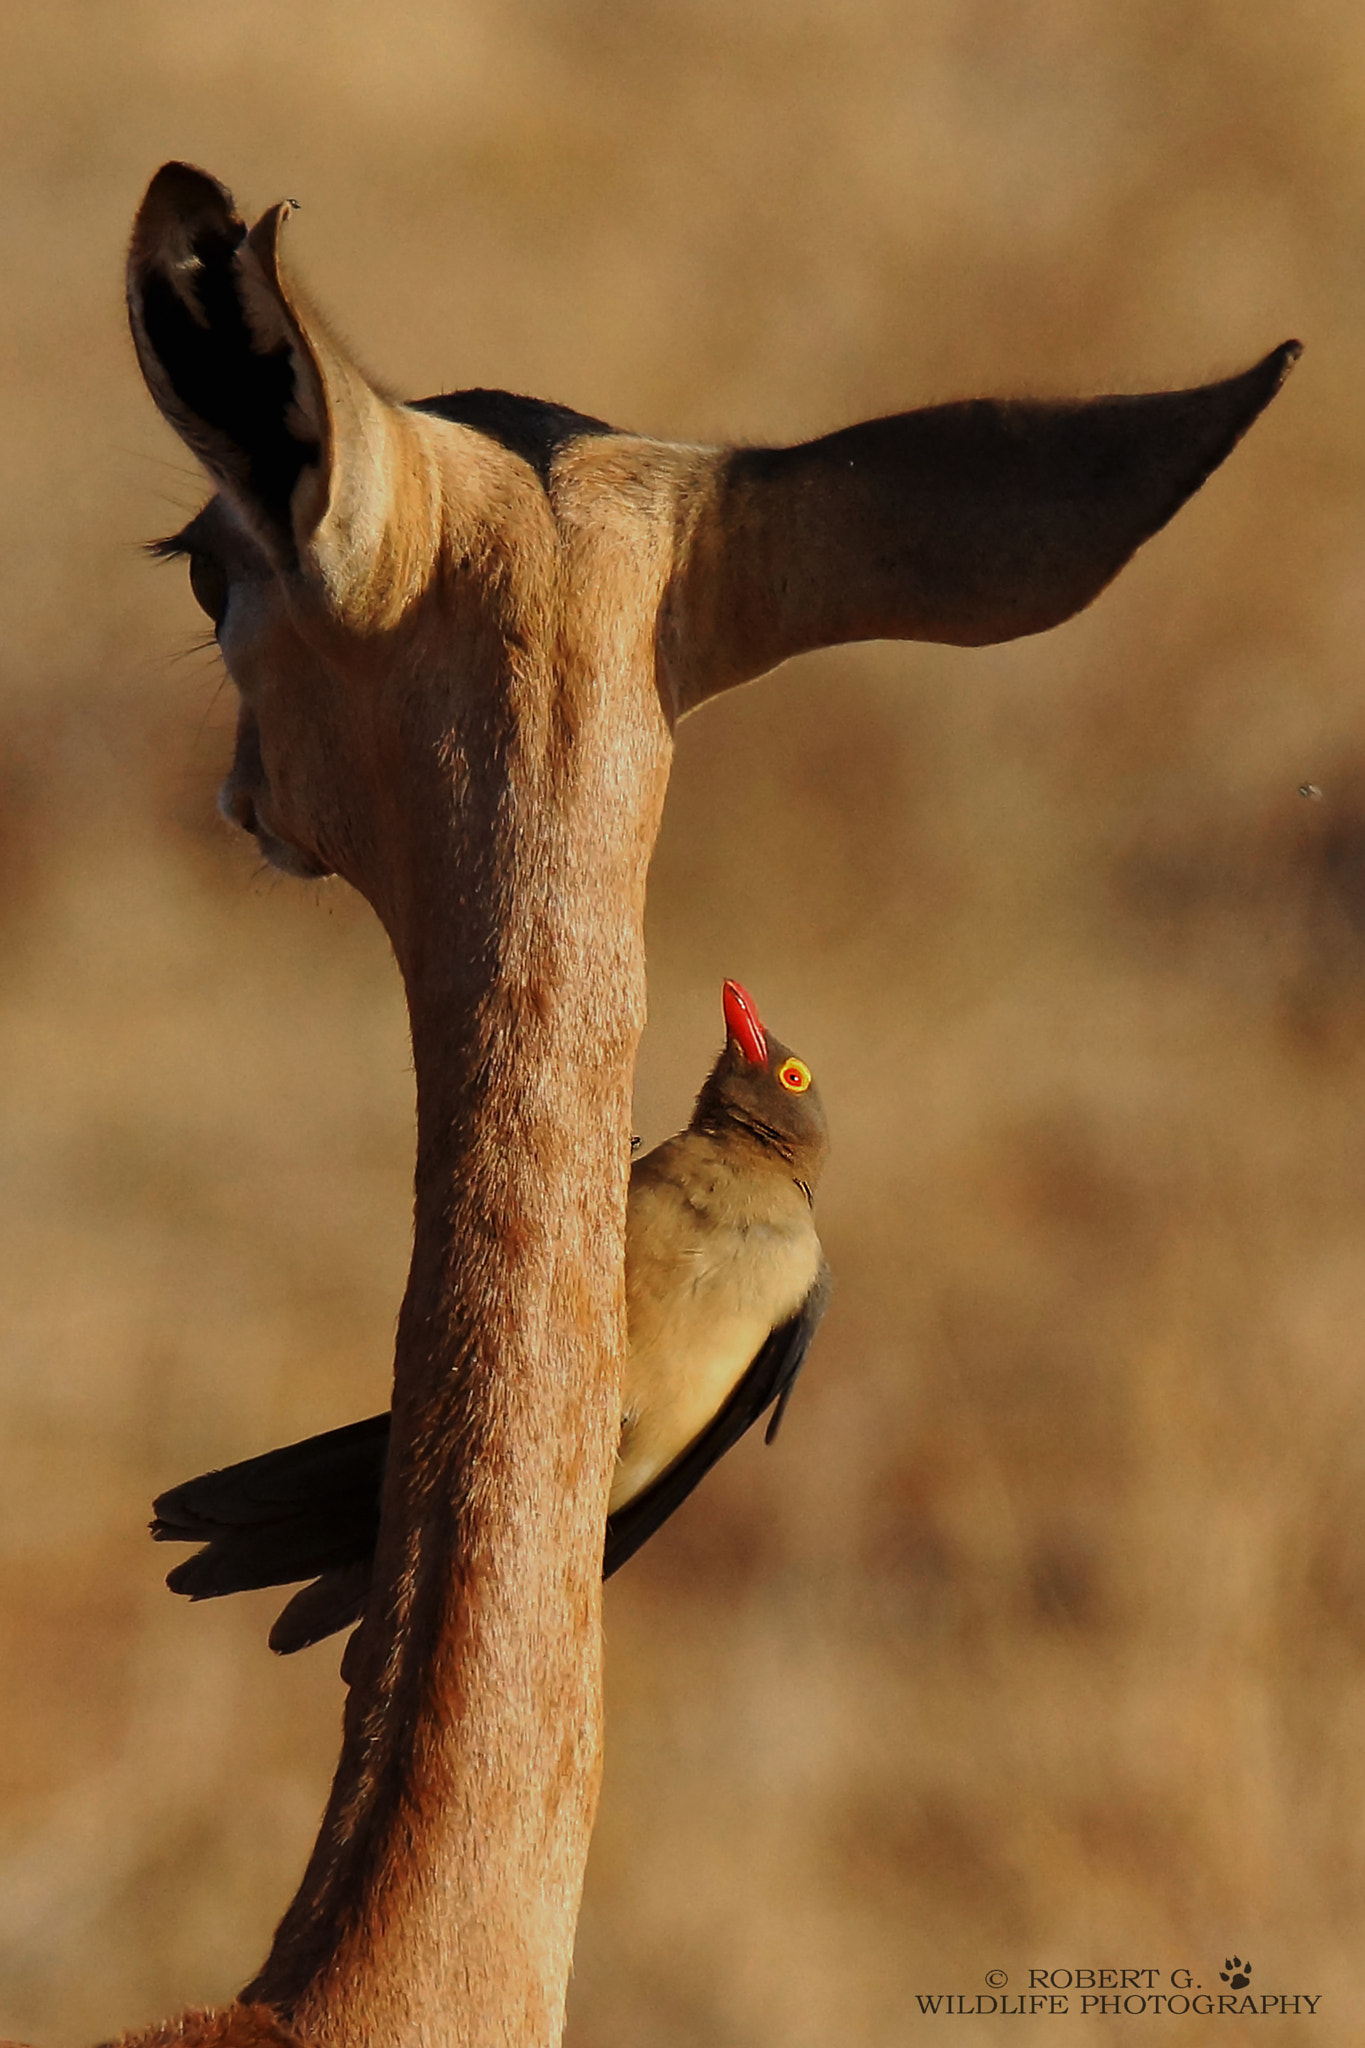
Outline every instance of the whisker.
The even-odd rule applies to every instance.
[[[211,664],[207,662],[199,672],[206,676],[216,672],[221,679],[224,672],[218,659],[216,642],[211,639],[206,641],[196,640],[166,653],[159,658],[158,665],[162,672],[171,671],[196,657],[211,656],[215,658]]]
[[[217,710],[221,696],[229,681],[225,673],[220,672],[217,685],[208,701],[203,708],[195,734],[195,745],[196,749],[202,745],[212,714]]]
[[[182,461],[146,450],[115,444],[112,451],[122,457],[140,461],[170,470],[182,481],[196,484],[201,491],[205,488],[203,474]]]

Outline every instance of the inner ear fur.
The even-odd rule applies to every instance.
[[[280,237],[292,207],[278,203],[248,231],[224,185],[194,167],[173,162],[156,173],[137,216],[129,259],[128,292],[130,323],[144,376],[159,409],[206,468],[278,569],[302,572],[334,608],[348,609],[386,527],[389,467],[383,456],[401,416],[339,347],[281,270]]]
[[[128,294],[131,327],[144,375],[160,409],[233,502],[274,559],[290,562],[296,557],[295,498],[307,471],[316,487],[305,494],[315,501],[328,460],[327,418],[319,366],[299,318],[283,290],[277,263],[278,234],[289,207],[277,206],[249,233],[225,187],[191,166],[169,163],[153,179],[136,220],[129,263]],[[320,507],[309,506],[315,524]]]

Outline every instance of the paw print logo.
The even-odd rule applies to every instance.
[[[1252,1966],[1249,1961],[1235,1957],[1226,1960],[1226,1967],[1220,1974],[1224,1982],[1229,1983],[1233,1990],[1243,1990],[1248,1984]]]

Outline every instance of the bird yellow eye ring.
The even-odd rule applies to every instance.
[[[812,1078],[809,1068],[800,1060],[793,1057],[784,1062],[778,1073],[778,1078],[785,1089],[796,1093],[805,1092],[811,1085]]]

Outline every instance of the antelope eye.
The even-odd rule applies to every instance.
[[[189,577],[191,590],[196,602],[211,621],[216,631],[221,624],[227,608],[229,592],[229,580],[221,563],[214,556],[194,550],[189,556]]]
[[[784,1062],[778,1073],[778,1078],[782,1086],[791,1092],[800,1093],[809,1089],[812,1078],[810,1071],[803,1061],[795,1058],[791,1058]]]

